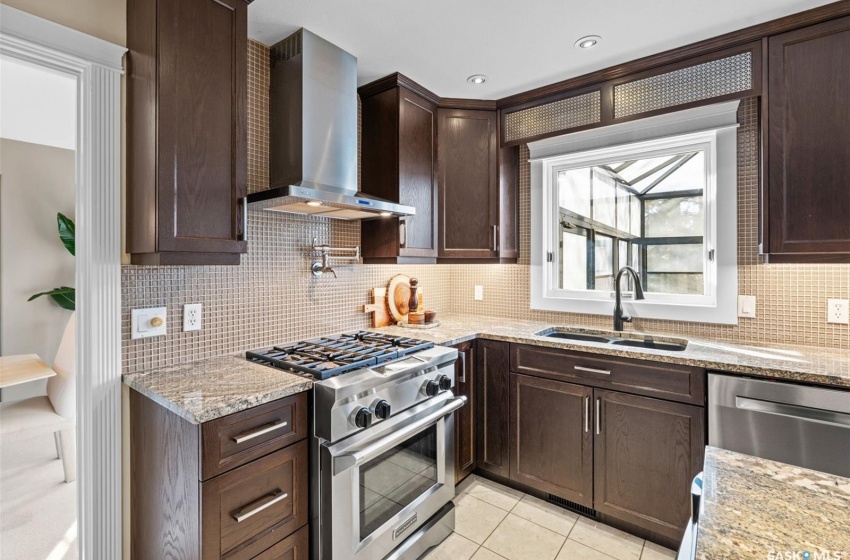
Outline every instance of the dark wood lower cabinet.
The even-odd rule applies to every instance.
[[[590,404],[594,389],[580,385],[521,375],[512,373],[510,399],[511,441],[510,478],[515,481],[589,507],[593,504],[593,439],[590,420]]]
[[[455,346],[460,354],[455,366],[455,394],[466,396],[468,400],[465,406],[455,412],[454,420],[455,430],[455,468],[456,484],[472,473],[476,466],[475,439],[475,394],[473,390],[475,379],[475,349],[474,341],[468,341]]]
[[[598,511],[674,539],[681,539],[685,525],[689,518],[690,497],[689,490],[693,477],[701,470],[704,452],[704,408],[612,391],[596,389],[594,393],[597,422],[594,446],[594,507]]]
[[[486,340],[478,340],[478,355],[476,361],[476,412],[477,428],[476,432],[477,468],[503,477],[509,477],[509,391],[509,343]]]
[[[199,425],[193,424],[132,389],[130,393],[131,517],[131,560],[159,560],[166,558],[201,560],[267,560],[278,559],[307,560],[309,556],[308,465],[306,393],[298,394]],[[277,424],[281,426],[272,433],[267,429]]]

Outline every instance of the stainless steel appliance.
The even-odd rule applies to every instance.
[[[814,387],[710,373],[708,383],[709,445],[846,477],[850,477],[850,391]]]
[[[415,215],[415,208],[375,197],[358,191],[357,170],[357,89],[356,57],[305,29],[301,29],[270,48],[269,137],[270,188],[247,196],[248,203],[268,201],[264,206],[265,210],[299,214],[308,214],[344,220],[379,219],[383,217]]]
[[[703,486],[703,474],[701,471],[693,480],[691,488],[691,516],[685,531],[682,542],[679,548],[676,560],[694,560],[696,556],[696,550],[698,526],[701,509],[701,502]]]
[[[457,350],[414,339],[362,332],[324,338],[246,353],[250,360],[316,377],[313,394],[313,435],[311,457],[311,512],[313,536],[312,558],[320,560],[412,560],[447,537],[454,528],[454,449],[453,412],[465,404],[466,398],[452,394]]]

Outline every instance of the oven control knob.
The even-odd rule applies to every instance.
[[[439,387],[440,391],[447,391],[451,389],[452,385],[452,379],[447,375],[440,375],[437,380]]]
[[[361,407],[357,412],[355,416],[354,422],[357,427],[362,428],[369,428],[372,423],[372,414],[370,410],[365,407]]]
[[[379,419],[386,419],[390,417],[391,413],[391,406],[389,402],[381,398],[374,406],[374,412],[375,416]]]
[[[426,383],[425,388],[426,395],[430,397],[437,395],[440,391],[440,386],[438,380],[431,380]]]

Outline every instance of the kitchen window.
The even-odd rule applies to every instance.
[[[532,215],[541,219],[532,221],[532,309],[610,314],[613,306],[614,279],[619,269],[627,265],[638,271],[647,300],[628,303],[626,311],[633,316],[722,323],[736,323],[737,268],[736,155],[736,102],[681,112],[536,142],[529,145],[532,158]],[[632,297],[632,279],[626,276],[622,285],[626,303]]]

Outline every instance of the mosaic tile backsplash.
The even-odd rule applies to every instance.
[[[520,263],[513,265],[342,265],[337,268],[338,277],[314,278],[309,272],[311,238],[340,247],[360,244],[360,223],[277,214],[255,209],[249,210],[249,252],[239,266],[173,267],[145,267],[126,265],[122,268],[122,328],[124,373],[136,372],[322,334],[368,327],[370,318],[359,310],[368,300],[371,287],[385,285],[394,274],[402,273],[419,278],[427,308],[443,313],[466,313],[567,324],[608,327],[611,317],[535,311],[529,310],[530,167],[525,162],[520,171]],[[850,349],[850,326],[825,323],[825,304],[828,297],[850,297],[850,265],[764,265],[757,253],[757,169],[758,159],[757,101],[745,99],[740,106],[738,179],[739,293],[757,296],[757,317],[732,326],[641,319],[629,328],[743,343],[781,343]],[[268,48],[253,41],[249,46],[249,92],[248,187],[251,192],[264,188],[268,181]],[[167,306],[168,337],[130,341],[130,312],[131,308]],[[182,333],[182,304],[203,303],[203,330],[196,332]],[[473,301],[473,285],[484,285],[485,301]],[[528,153],[523,146],[520,159],[526,162]]]

